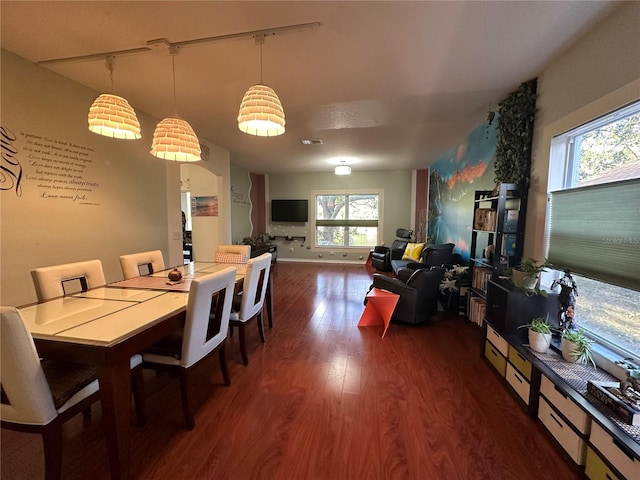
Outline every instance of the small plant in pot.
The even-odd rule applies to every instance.
[[[586,337],[583,330],[579,329],[565,329],[562,333],[561,339],[562,357],[568,362],[577,363],[591,363],[595,369],[596,365],[591,350],[591,346],[594,342]]]
[[[538,317],[531,320],[530,324],[523,325],[517,328],[528,328],[528,339],[530,348],[534,351],[541,353],[545,353],[548,349],[550,345],[552,336],[552,326],[547,322],[546,318]]]
[[[542,263],[538,263],[535,259],[529,258],[524,258],[519,265],[511,269],[507,274],[514,285],[527,293],[534,293],[546,296],[546,292],[539,289],[538,284],[541,272],[545,271],[552,266],[546,259]]]

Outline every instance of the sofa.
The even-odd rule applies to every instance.
[[[411,270],[424,269],[428,269],[434,266],[443,266],[448,268],[456,262],[460,263],[459,255],[453,253],[454,244],[452,243],[435,245],[431,244],[424,246],[418,262],[414,260],[403,260],[401,255],[397,258],[392,258],[390,261],[391,268],[397,277],[401,270],[407,268]]]

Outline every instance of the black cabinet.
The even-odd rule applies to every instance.
[[[532,319],[538,317],[547,318],[552,325],[557,324],[558,312],[558,294],[547,292],[547,296],[536,294],[528,294],[519,289],[515,288],[506,280],[488,280],[486,299],[486,321],[499,333],[504,336],[509,335],[515,335],[527,344],[527,329],[518,327],[530,323]]]

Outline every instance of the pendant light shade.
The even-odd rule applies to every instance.
[[[250,87],[243,97],[239,111],[238,118],[238,126],[241,131],[254,136],[269,137],[277,136],[285,133],[285,117],[282,105],[277,95],[274,90],[263,83],[262,53],[262,49],[264,42],[265,34],[258,34],[254,37],[256,42],[260,47],[260,83]]]
[[[181,119],[175,118],[164,118],[157,126],[154,132],[150,153],[155,156],[167,160],[171,160],[185,162],[193,162],[201,160],[201,148],[198,139],[189,123]]]
[[[193,162],[201,160],[201,149],[198,138],[189,123],[177,117],[176,96],[175,63],[175,58],[179,52],[179,47],[170,44],[169,52],[172,57],[172,66],[173,96],[175,115],[173,118],[166,118],[159,122],[154,132],[150,153],[155,156],[163,159],[184,162]]]
[[[285,132],[285,115],[280,101],[275,91],[266,85],[259,84],[250,87],[244,96],[240,108],[238,118],[238,126],[241,131],[245,133],[257,136],[269,137],[281,135]]]
[[[334,171],[335,175],[350,175],[351,173],[351,166],[343,164],[336,166]]]
[[[107,94],[102,94],[94,101],[89,110],[88,119],[88,126],[90,131],[104,136],[121,139],[141,139],[141,134],[140,125],[135,112],[126,99],[115,95]]]
[[[101,94],[93,103],[89,109],[88,120],[88,127],[91,132],[108,137],[122,139],[141,139],[141,133],[140,125],[135,112],[126,99],[112,94]],[[105,66],[110,71],[111,88],[113,92],[113,74],[115,57],[110,55],[105,58]]]

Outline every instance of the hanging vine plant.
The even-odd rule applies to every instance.
[[[495,183],[512,183],[528,185],[530,180],[531,157],[533,132],[536,104],[536,94],[537,80],[533,79],[520,85],[518,89],[507,96],[504,100],[499,103],[496,147],[495,170]]]

